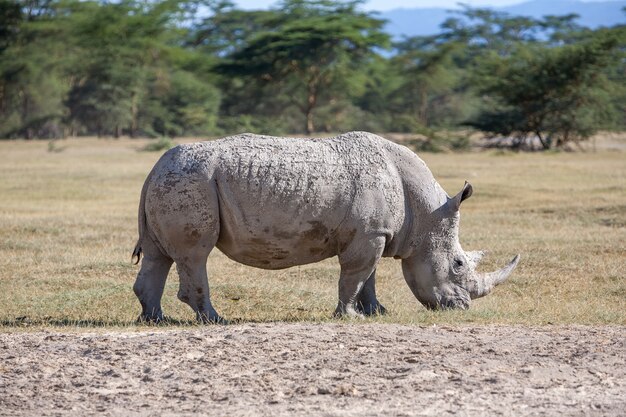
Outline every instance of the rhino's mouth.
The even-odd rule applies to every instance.
[[[470,303],[470,301],[462,298],[452,298],[450,299],[442,300],[440,308],[444,310],[451,309],[460,309],[465,310],[469,309]]]
[[[436,301],[431,301],[429,300],[425,301],[419,300],[427,309],[432,310],[445,310],[460,309],[465,310],[469,309],[470,303],[470,299],[469,294],[456,294],[452,296],[448,296],[436,295]]]

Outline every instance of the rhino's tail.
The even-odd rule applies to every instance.
[[[147,189],[152,175],[152,171],[148,176],[142,188],[139,207],[138,212],[138,227],[139,237],[135,247],[132,253],[131,261],[136,265],[138,264],[141,258],[142,252],[142,241],[144,237],[147,230],[147,225],[145,209],[145,204]]]
[[[136,265],[138,264],[141,258],[142,251],[141,244],[140,246],[141,239],[139,239],[133,251],[131,260],[135,266]]]

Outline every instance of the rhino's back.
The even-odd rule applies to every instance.
[[[244,135],[225,139],[213,144],[217,153],[217,159],[214,163],[217,180],[242,195],[254,196],[255,203],[292,204],[297,201],[321,209],[329,205],[333,207],[337,205],[333,197],[353,195],[361,187],[375,186],[389,171],[389,162],[381,143],[375,137],[347,134],[338,137],[321,139],[311,138],[279,138],[262,136]]]

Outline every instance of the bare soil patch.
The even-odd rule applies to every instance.
[[[556,326],[552,327],[484,326],[475,327],[413,326],[368,323],[294,324],[270,323],[167,329],[149,328],[132,331],[92,333],[48,331],[1,333],[0,338],[0,415],[189,415],[199,413],[205,415],[373,416],[434,415],[623,415],[626,405],[625,326]]]

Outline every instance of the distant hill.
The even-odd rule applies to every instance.
[[[581,16],[576,23],[594,29],[602,26],[607,27],[626,23],[626,15],[622,10],[626,5],[626,1],[583,2],[574,0],[534,0],[515,5],[504,7],[492,8],[492,9],[508,13],[512,15],[520,15],[540,18],[546,15],[563,15],[575,13]],[[445,8],[403,8],[380,13],[380,17],[389,20],[386,29],[395,39],[404,36],[431,35],[440,32],[439,26],[446,18],[454,16]]]

